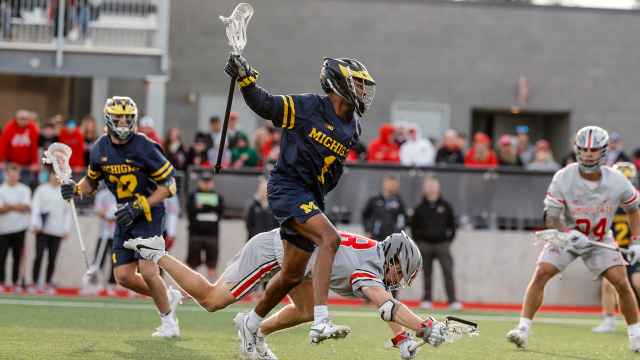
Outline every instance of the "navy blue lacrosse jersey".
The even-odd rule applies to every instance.
[[[356,113],[350,111],[346,119],[338,116],[328,96],[321,96],[313,94],[272,96],[254,83],[240,89],[248,106],[262,118],[272,121],[275,126],[283,129],[279,158],[271,173],[271,177],[289,180],[309,190],[321,205],[324,200],[324,196],[336,186],[342,174],[345,159],[350,149],[359,141],[361,130],[359,119]]]
[[[104,179],[107,186],[117,199],[117,203],[126,203],[136,199],[135,194],[143,195],[148,198],[158,187],[157,182],[172,177],[175,173],[174,168],[165,157],[162,147],[154,141],[141,134],[136,134],[124,145],[113,144],[109,136],[104,135],[98,139],[91,150],[90,161],[87,176],[92,179],[98,181]],[[164,207],[163,202],[155,206]]]
[[[612,229],[614,239],[615,239],[620,247],[627,248],[629,244],[629,242],[631,235],[629,226],[627,220],[627,213],[619,206],[614,215],[612,222],[611,231]]]

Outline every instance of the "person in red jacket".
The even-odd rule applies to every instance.
[[[464,161],[465,166],[469,167],[492,168],[498,167],[499,163],[495,153],[490,146],[490,138],[485,134],[479,133],[474,136],[472,148],[468,151]]]
[[[154,126],[154,120],[149,116],[143,116],[138,123],[138,133],[141,133],[145,135],[150,139],[156,142],[161,145],[164,150],[164,144],[162,140],[155,131]]]
[[[393,136],[394,134],[394,126],[388,123],[383,123],[379,128],[379,137],[372,140],[367,151],[367,159],[371,162],[391,162],[398,163],[400,162],[399,153],[399,147],[395,141]]]
[[[59,138],[60,142],[67,145],[71,148],[72,152],[69,162],[70,167],[74,173],[83,171],[85,166],[84,157],[84,137],[82,133],[78,128],[74,120],[69,120],[60,133]]]
[[[38,149],[38,142],[39,132],[36,124],[32,121],[30,112],[26,110],[18,110],[14,118],[8,121],[0,136],[0,171],[5,171],[5,161],[11,163],[16,163],[24,167],[29,166],[31,171],[37,171],[39,162]]]

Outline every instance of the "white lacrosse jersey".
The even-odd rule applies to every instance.
[[[385,289],[383,281],[384,275],[384,256],[381,243],[364,237],[360,235],[339,231],[341,238],[341,244],[335,258],[332,273],[330,285],[330,290],[343,297],[354,299],[360,298],[367,299],[361,289],[372,286],[376,286]],[[318,250],[316,250],[308,263],[305,276],[312,280],[312,265]]]
[[[552,181],[548,188],[544,203],[548,207],[564,208],[564,222],[567,229],[575,229],[588,236],[591,240],[613,242],[612,233],[610,229],[615,212],[620,205],[627,213],[637,208],[640,201],[638,192],[622,173],[607,166],[601,166],[601,179],[599,185],[592,191],[580,174],[578,163],[573,163],[556,172]]]

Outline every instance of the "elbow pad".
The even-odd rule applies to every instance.
[[[402,303],[394,298],[390,298],[381,303],[379,307],[379,314],[385,322],[391,322],[394,320],[395,314],[398,310],[402,304]]]
[[[177,191],[176,182],[174,177],[170,177],[170,178],[163,182],[157,184],[160,186],[162,186],[166,188],[170,193],[169,198],[173,197],[175,195]]]

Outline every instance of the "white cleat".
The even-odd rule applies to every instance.
[[[420,304],[420,308],[423,309],[428,310],[433,309],[433,303],[430,301],[421,301]]]
[[[256,338],[256,353],[257,357],[255,358],[262,360],[277,360],[279,359],[275,356],[266,343],[266,337],[261,336],[257,335]]]
[[[177,290],[174,290],[171,285],[167,291],[167,295],[170,303],[170,309],[173,315],[175,321],[177,324],[178,320],[176,314],[176,312],[178,305],[182,303],[183,296],[181,292]]]
[[[163,322],[163,324],[159,327],[158,327],[156,332],[152,334],[152,337],[157,338],[164,338],[179,337],[180,335],[179,327],[177,323],[175,322]]]
[[[256,360],[256,332],[251,332],[248,327],[247,324],[249,317],[248,311],[244,311],[243,313],[238,313],[234,321],[236,325],[234,326],[239,329],[238,333],[239,339],[242,343],[241,347],[242,353],[247,360]]]
[[[639,353],[640,351],[640,337],[630,337],[629,339],[630,343],[629,347],[631,351],[635,353]]]
[[[330,316],[318,324],[310,326],[310,330],[309,339],[311,343],[319,344],[328,339],[333,338],[337,340],[341,338],[343,339],[350,333],[350,328],[346,326],[342,326],[333,324],[332,322],[335,318],[332,312]]]
[[[157,264],[158,260],[163,256],[167,254],[165,250],[165,244],[164,240],[162,236],[156,236],[149,238],[138,238],[129,240],[124,243],[124,247],[128,249],[134,250],[141,254],[144,259],[151,261]]]
[[[464,310],[464,306],[459,302],[455,301],[455,302],[450,303],[448,309],[454,311],[460,311]]]
[[[616,331],[616,327],[615,323],[607,322],[608,321],[604,321],[599,325],[591,329],[591,332],[598,333],[613,333]]]
[[[528,333],[525,328],[520,327],[516,327],[516,328],[512,330],[507,334],[507,338],[509,342],[514,343],[519,348],[525,348],[527,344],[528,340]]]

